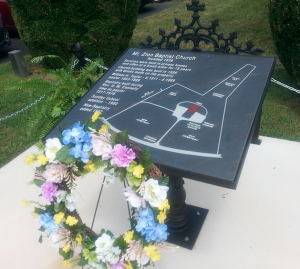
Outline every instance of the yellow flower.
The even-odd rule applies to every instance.
[[[148,247],[146,246],[145,245],[144,249],[146,252],[146,253],[150,258],[152,262],[154,262],[160,259],[161,256],[159,255],[160,251],[161,250],[157,250],[155,245],[149,245]]]
[[[125,237],[124,236],[124,241],[127,243],[129,243],[132,239],[134,231],[132,230],[133,231],[128,231],[124,233]]]
[[[138,178],[141,178],[141,174],[143,174],[144,170],[144,168],[140,165],[138,165],[134,167],[133,170],[133,175]]]
[[[101,133],[106,132],[104,131],[109,130],[110,126],[109,124],[105,125],[102,125],[101,129],[98,131]]]
[[[79,220],[74,217],[70,216],[68,216],[66,221],[66,225],[67,224],[71,226],[76,225],[78,221]]]
[[[70,244],[65,244],[65,245],[62,250],[66,253],[70,251],[71,249],[71,248]]]
[[[37,160],[38,164],[43,165],[44,165],[49,161],[49,157],[48,159],[44,154],[39,155],[37,156]]]
[[[82,244],[82,237],[80,233],[75,239],[78,243],[77,242],[77,246],[81,246]]]
[[[28,205],[28,200],[24,199],[22,201],[22,206],[28,206],[29,204]]]
[[[92,122],[95,122],[101,114],[101,112],[97,111],[93,114],[92,118]]]
[[[24,161],[26,164],[30,166],[33,162],[34,164],[34,157],[35,159],[34,155],[26,155],[26,159]]]
[[[61,222],[65,221],[64,215],[66,215],[62,212],[58,212],[60,213],[54,215],[53,219],[54,219],[56,224],[60,224]]]
[[[69,262],[64,260],[65,261],[62,261],[63,266],[67,267],[71,267],[73,265]]]
[[[33,212],[30,213],[31,216],[32,214],[33,219],[37,217],[39,215],[33,211]]]
[[[127,269],[133,269],[133,268],[130,261],[128,260],[127,259],[128,264],[124,264],[123,266]]]
[[[94,165],[90,159],[85,166],[83,168],[90,172],[94,173],[98,170],[95,168],[95,163]]]
[[[168,199],[165,199],[162,203],[158,208],[160,211],[165,211],[170,209],[170,206],[168,202]]]
[[[163,224],[166,218],[166,212],[164,211],[160,211],[160,213],[157,217],[158,220],[160,224]]]

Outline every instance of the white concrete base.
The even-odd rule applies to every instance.
[[[231,190],[186,179],[187,203],[193,205],[209,209],[209,212],[195,246],[192,251],[180,248],[174,253],[162,253],[162,259],[154,264],[156,269],[183,269],[188,268],[219,269],[300,269],[300,261],[300,143],[266,137],[262,137],[262,145],[251,145],[246,160],[237,190]],[[27,166],[23,161],[26,155],[38,150],[33,146],[0,170],[0,180],[1,184],[0,193],[0,236],[1,240],[0,251],[0,268],[21,269],[57,269],[64,268],[61,263],[62,259],[50,245],[51,241],[44,240],[43,244],[38,243],[40,232],[36,229],[40,226],[37,220],[33,220],[29,214],[33,209],[21,206],[23,199],[36,201],[39,191],[37,187],[25,184],[32,179],[33,169]],[[127,206],[123,194],[123,185],[118,182],[104,189],[94,226],[97,232],[102,228],[109,229],[118,236],[129,228]],[[102,182],[102,176],[100,172],[98,174],[86,176],[80,181],[77,189],[81,198],[79,209],[82,218],[90,225],[92,220],[98,196]]]

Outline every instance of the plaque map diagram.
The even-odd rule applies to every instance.
[[[227,102],[233,93],[238,90],[241,85],[254,70],[256,66],[250,64],[246,64],[217,84],[203,93],[199,93],[195,90],[187,87],[179,83],[175,83],[157,92],[117,113],[106,118],[112,130],[119,132],[127,128],[129,132],[129,137],[131,140],[141,144],[162,150],[176,153],[183,154],[216,158],[222,158],[222,152],[220,152],[220,147],[224,122],[226,115]]]

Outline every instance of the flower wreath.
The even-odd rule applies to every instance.
[[[169,234],[165,222],[167,213],[170,208],[167,198],[168,184],[168,177],[163,177],[160,171],[152,162],[148,149],[142,150],[130,143],[127,130],[119,133],[112,132],[104,118],[99,118],[101,112],[95,112],[91,120],[87,120],[81,127],[80,122],[74,124],[72,128],[61,131],[61,137],[46,140],[44,154],[36,155],[27,155],[24,161],[30,166],[35,160],[40,165],[35,170],[35,175],[32,183],[41,188],[41,196],[50,203],[43,205],[38,202],[23,200],[23,206],[34,205],[33,217],[39,217],[41,225],[39,230],[52,237],[54,245],[58,250],[59,254],[64,258],[63,265],[68,267],[89,265],[98,269],[132,269],[150,265],[150,261],[154,262],[160,259],[160,250],[173,251],[175,247],[165,242]],[[110,231],[102,229],[101,233],[97,234],[83,223],[76,209],[76,196],[74,192],[77,178],[91,172],[96,172],[101,166],[107,166],[104,170],[106,184],[117,179],[128,179],[129,187],[125,188],[126,199],[131,205],[132,215],[130,219],[131,229],[118,237],[114,236]],[[99,121],[103,121],[101,129],[97,132],[95,129]],[[38,240],[41,244],[43,240],[43,233]]]

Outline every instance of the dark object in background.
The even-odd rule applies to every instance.
[[[2,18],[2,20],[5,26],[8,31],[17,31],[16,26],[14,20],[12,16],[10,7],[8,5],[5,0],[0,0],[0,14]]]
[[[145,6],[147,4],[151,3],[152,5],[153,1],[154,0],[141,0],[141,8]]]
[[[9,46],[11,43],[8,33],[8,32],[3,23],[1,19],[1,13],[0,16],[0,48]]]

